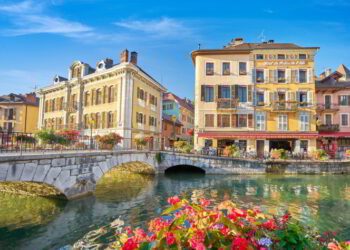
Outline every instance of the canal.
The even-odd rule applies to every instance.
[[[337,175],[331,176],[243,176],[221,175],[204,175],[200,173],[184,173],[173,171],[165,175],[153,176],[146,176],[116,171],[111,171],[98,185],[95,195],[68,202],[59,200],[0,193],[0,249],[55,249],[72,244],[88,232],[109,223],[120,216],[128,224],[134,226],[144,226],[147,220],[160,214],[162,209],[166,206],[166,197],[178,195],[194,200],[204,197],[219,201],[230,199],[243,207],[259,206],[264,211],[268,213],[282,213],[288,209],[295,218],[308,225],[323,231],[328,230],[337,231],[339,238],[345,240],[350,234],[350,176]]]

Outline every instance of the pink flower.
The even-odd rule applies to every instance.
[[[122,247],[122,250],[132,250],[137,249],[138,245],[134,240],[133,238],[129,238],[124,244]]]
[[[249,243],[247,239],[240,237],[236,237],[233,241],[232,243],[231,250],[247,250],[249,245]]]
[[[329,243],[327,247],[329,248],[327,249],[334,250],[339,250],[343,249],[336,244],[332,242],[330,243]]]
[[[171,232],[167,232],[166,235],[166,241],[167,245],[171,245],[175,244],[176,240],[176,239],[173,233]]]
[[[169,197],[167,200],[168,203],[172,205],[174,205],[181,201],[179,197],[177,196],[172,196],[174,197]]]

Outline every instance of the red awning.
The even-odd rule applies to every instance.
[[[346,137],[350,137],[350,132],[320,132],[319,134],[319,138],[337,138]]]
[[[316,132],[304,132],[306,133],[300,132],[260,132],[252,131],[250,132],[202,132],[198,133],[198,137],[213,139],[314,139],[318,137],[318,133]]]

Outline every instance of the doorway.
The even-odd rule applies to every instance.
[[[257,154],[258,158],[263,158],[264,156],[264,147],[265,143],[264,140],[257,140],[256,143]]]
[[[293,141],[289,140],[271,140],[270,143],[270,150],[273,149],[283,149],[287,151],[293,151],[293,147],[294,145]]]

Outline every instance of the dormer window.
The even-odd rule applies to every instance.
[[[98,64],[98,69],[103,69],[104,67],[104,62],[103,64],[102,62]]]

